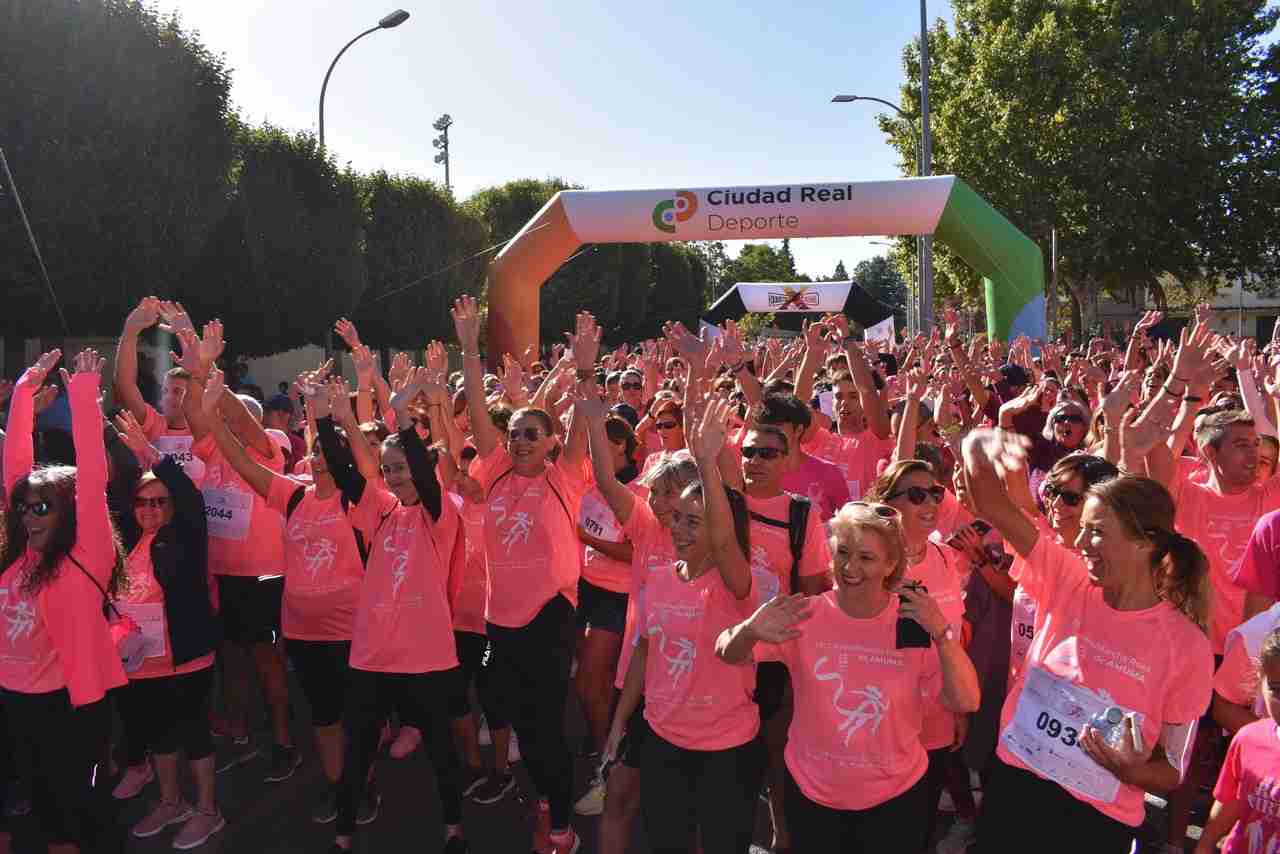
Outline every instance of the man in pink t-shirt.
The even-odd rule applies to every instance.
[[[1267,513],[1259,519],[1254,527],[1242,556],[1229,570],[1233,582],[1246,592],[1244,617],[1248,619],[1266,609],[1280,598],[1280,510]]]

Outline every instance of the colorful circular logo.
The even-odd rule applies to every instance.
[[[688,191],[678,191],[672,200],[665,200],[656,205],[652,214],[652,221],[655,227],[662,232],[670,234],[675,233],[677,223],[686,222],[692,218],[696,212],[698,207],[697,195]]]

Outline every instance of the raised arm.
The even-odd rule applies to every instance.
[[[704,525],[709,535],[718,570],[727,588],[737,599],[744,599],[751,593],[752,579],[750,564],[737,537],[736,529],[726,490],[719,471],[718,456],[725,443],[729,404],[721,399],[711,399],[701,405],[695,400],[686,401],[686,437],[698,468],[703,490],[705,513]]]
[[[351,407],[349,388],[343,378],[333,378],[326,388],[304,387],[304,392],[317,410],[317,434],[329,473],[350,506],[359,505],[367,483],[380,477],[378,458],[361,431]],[[340,441],[335,429],[335,423],[343,429],[347,437],[346,446]]]
[[[253,459],[224,422],[219,418],[213,416],[213,412],[217,410],[225,393],[224,378],[222,371],[213,367],[206,384],[201,405],[210,416],[213,434],[219,450],[241,477],[264,499],[269,496],[272,482],[277,475]]]
[[[802,594],[778,595],[761,606],[746,620],[723,631],[716,640],[716,656],[730,665],[745,665],[754,663],[753,651],[756,644],[760,642],[778,644],[800,637],[802,633],[797,627],[812,616],[811,598]]]
[[[137,356],[138,336],[146,329],[156,324],[160,317],[160,301],[154,295],[145,298],[127,316],[117,347],[114,369],[114,387],[117,403],[125,407],[139,420],[145,419],[146,403],[137,384],[138,361]]]
[[[892,462],[914,459],[920,408],[926,389],[926,381],[922,371],[914,370],[904,378],[904,407],[899,426]]]
[[[10,495],[16,482],[29,474],[34,467],[34,438],[35,396],[62,355],[61,350],[55,349],[41,355],[37,361],[24,372],[17,382],[11,398],[4,447],[4,460],[5,496]]]
[[[858,347],[853,341],[846,346],[846,354],[855,388],[859,396],[860,403],[866,418],[868,429],[878,438],[883,440],[890,436],[890,418],[883,399],[875,387],[872,371],[864,350]]]
[[[75,356],[71,375],[64,368],[61,373],[68,392],[72,417],[72,429],[77,466],[75,493],[76,515],[76,546],[91,569],[101,574],[100,581],[109,579],[116,558],[112,525],[106,498],[108,474],[103,417],[99,402],[101,375],[105,362],[94,349],[85,349]]]
[[[602,331],[591,315],[585,311],[577,315],[575,333],[569,337],[576,365],[577,391],[580,396],[599,396],[595,381],[594,367],[598,354]],[[563,453],[563,461],[570,466],[580,466],[586,457],[588,448],[587,425],[578,416],[576,411],[571,415],[570,426]]]
[[[795,396],[807,405],[812,397],[814,381],[818,369],[824,362],[830,346],[825,336],[833,329],[824,322],[815,322],[808,325],[804,332],[806,348],[796,375],[794,390]]]
[[[1197,324],[1194,330],[1182,329],[1172,371],[1160,392],[1182,398],[1182,404],[1173,425],[1167,444],[1175,457],[1181,455],[1194,429],[1195,417],[1211,387],[1213,371],[1207,352],[1212,336],[1206,324]]]
[[[582,421],[588,433],[592,471],[596,485],[620,524],[625,526],[631,517],[637,497],[624,485],[619,482],[611,465],[608,439],[605,428],[606,410],[604,404],[596,394],[580,394],[575,401],[575,418]]]
[[[397,416],[397,426],[408,466],[421,503],[434,521],[438,521],[443,510],[441,487],[435,473],[435,461],[424,444],[408,411],[410,404],[427,383],[426,369],[414,367],[402,388],[396,391],[391,400],[391,405]]]
[[[475,446],[480,457],[486,457],[499,446],[501,437],[488,412],[483,385],[483,370],[479,350],[480,317],[475,299],[469,296],[464,296],[456,301],[452,313],[463,359],[464,386]]]
[[[1025,464],[1026,439],[1005,431],[995,430],[979,430],[971,433],[961,445],[966,481],[977,516],[987,521],[999,530],[1009,545],[1019,554],[1026,558],[1034,548],[1039,536],[1036,526],[1017,506],[1008,495],[1001,480],[1002,473],[1022,470]]]

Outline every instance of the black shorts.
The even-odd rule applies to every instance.
[[[286,651],[295,666],[303,692],[311,708],[312,725],[316,727],[332,726],[341,720],[345,706],[349,678],[350,641],[314,641],[286,638]]]
[[[631,768],[639,768],[647,741],[651,736],[652,731],[644,716],[644,703],[642,699],[628,719],[623,737],[620,742],[617,755],[617,761],[621,764]]]
[[[790,698],[790,675],[786,665],[780,662],[762,662],[757,665],[756,686],[753,698],[759,707],[762,723],[770,721],[787,705]]]
[[[249,576],[234,576],[218,575],[217,579],[221,618],[223,623],[225,640],[241,644],[264,643],[274,643],[279,634],[284,580],[282,576],[263,579]]]
[[[625,632],[628,598],[627,594],[606,590],[582,578],[579,582],[578,594],[577,623],[579,629],[588,627],[621,635]]]

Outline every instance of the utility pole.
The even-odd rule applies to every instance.
[[[921,115],[922,123],[920,176],[931,175],[931,142],[929,92],[929,57],[927,0],[920,0],[921,33],[920,38],[921,70]],[[921,239],[919,313],[919,331],[927,335],[934,327],[933,293],[932,235],[925,235]]]
[[[445,180],[446,190],[451,192],[448,131],[453,122],[450,115],[446,113],[433,124],[433,128],[441,132],[440,136],[432,140],[434,148],[440,149],[440,153],[435,156],[434,161],[439,164],[443,164],[445,172]]]
[[[1047,310],[1047,320],[1046,327],[1051,341],[1055,336],[1056,330],[1058,283],[1058,257],[1057,236],[1056,227],[1051,230],[1051,274],[1050,289]]]

